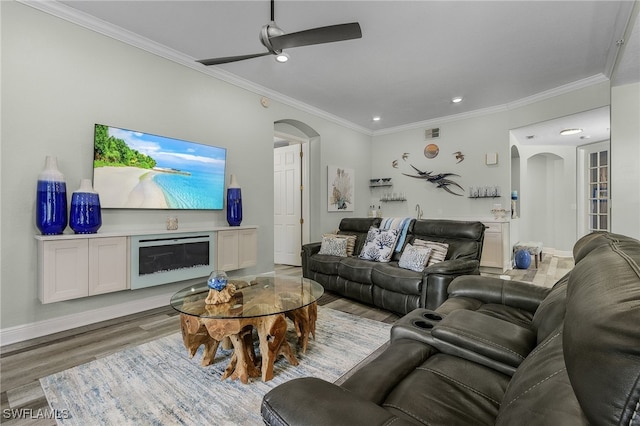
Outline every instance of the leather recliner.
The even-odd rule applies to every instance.
[[[277,386],[264,396],[261,411],[265,423],[271,425],[453,425],[640,425],[640,240],[609,233],[594,233],[580,239],[574,247],[575,267],[550,289],[526,283],[479,276],[467,276],[455,279],[449,287],[449,298],[436,310],[416,309],[393,324],[389,347],[372,361],[352,374],[340,386],[314,378],[295,379]]]

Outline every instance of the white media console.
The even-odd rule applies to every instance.
[[[94,234],[37,235],[38,249],[38,274],[39,298],[43,304],[125,290],[131,290],[208,276],[215,268],[228,271],[257,265],[257,226],[240,226],[235,227],[210,227],[177,231],[101,232]]]

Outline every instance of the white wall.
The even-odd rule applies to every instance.
[[[229,148],[227,174],[235,173],[242,187],[244,207],[244,224],[258,225],[259,265],[244,273],[271,271],[273,267],[273,122],[283,119],[300,120],[316,130],[322,136],[313,152],[314,168],[323,171],[310,182],[326,201],[326,166],[333,163],[356,169],[356,192],[366,192],[370,165],[370,137],[278,102],[272,102],[270,108],[263,108],[259,101],[261,96],[15,2],[1,1],[0,5],[2,30],[2,126],[1,131],[2,265],[1,278],[1,330],[83,314],[90,317],[96,310],[120,306],[126,302],[167,297],[184,285],[176,284],[43,305],[37,299],[37,261],[34,218],[36,181],[46,155],[55,155],[67,181],[69,197],[83,179],[92,177],[93,126],[96,122]],[[137,211],[103,210],[103,228],[163,229],[167,211]],[[178,217],[181,228],[199,224],[226,225],[225,211],[171,212]],[[332,214],[320,203],[315,232],[336,226],[343,214]],[[366,215],[366,202],[360,210],[348,215]]]
[[[394,182],[393,191],[404,191],[407,196],[407,203],[382,203],[384,216],[415,216],[415,206],[418,202],[424,211],[424,217],[439,218],[491,218],[490,208],[499,203],[505,208],[510,209],[511,173],[511,144],[509,130],[609,104],[609,83],[603,82],[540,101],[517,107],[508,107],[504,110],[470,118],[429,122],[428,126],[373,137],[372,177],[392,177]],[[528,147],[517,145],[520,152],[519,239],[541,241],[548,247],[569,252],[576,240],[575,211],[575,148],[557,147]],[[409,162],[423,171],[450,172],[461,175],[452,178],[464,188],[464,197],[454,196],[430,184],[401,175],[412,171]],[[468,186],[495,185],[502,187],[501,199],[467,199]],[[440,154],[435,159],[427,159],[423,154],[424,147],[432,141],[440,147]],[[526,166],[528,158],[545,153],[542,164],[537,162],[538,172],[529,172]],[[428,141],[424,139],[424,129],[439,126],[441,135],[439,139]],[[498,166],[485,166],[485,154],[498,152]],[[458,164],[452,154],[460,149],[465,155],[464,161]],[[370,190],[372,202],[380,196],[378,188]],[[409,160],[404,162],[401,158],[403,152],[409,152]],[[399,169],[394,169],[391,164],[397,158]],[[558,169],[558,158],[563,166]],[[544,185],[539,182],[543,177]]]
[[[612,232],[628,235],[640,239],[640,169],[638,165],[640,161],[640,83],[612,87],[611,104],[611,139],[612,143],[611,156],[611,197],[612,207],[611,228]]]

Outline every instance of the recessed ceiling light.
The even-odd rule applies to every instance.
[[[374,121],[380,121],[381,119],[381,117],[379,116],[375,116],[371,119]]]
[[[526,139],[530,140],[535,138],[535,135],[528,135],[527,134]]]
[[[592,137],[589,135],[582,135],[584,136],[580,136],[581,141],[582,140],[589,139]]]
[[[462,102],[463,98],[464,97],[458,96],[456,97],[454,97],[450,100],[454,103],[458,103]]]
[[[584,130],[576,128],[571,128],[569,129],[565,129],[561,131],[560,130],[560,135],[564,136],[577,134],[582,132]]]
[[[284,63],[288,61],[290,57],[289,56],[286,52],[281,52],[281,53],[276,55],[275,58],[276,61],[280,63]]]

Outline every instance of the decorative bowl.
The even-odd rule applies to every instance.
[[[207,284],[209,288],[214,290],[221,291],[226,287],[228,282],[228,278],[227,274],[223,271],[213,271],[210,275],[208,279]]]

